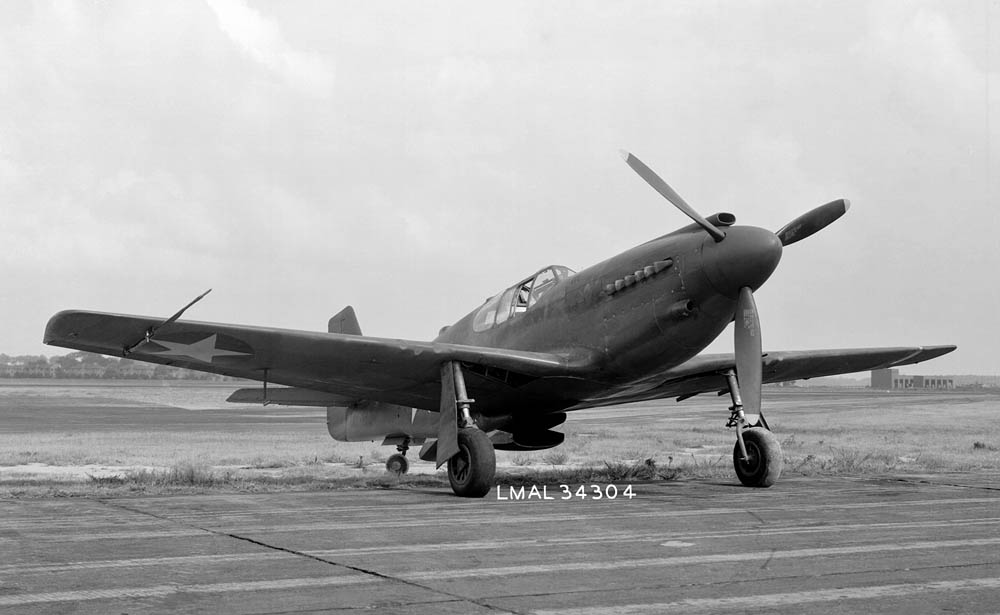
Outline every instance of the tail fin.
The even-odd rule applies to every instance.
[[[337,333],[355,335],[361,335],[362,333],[354,310],[352,306],[347,306],[328,321],[328,331],[331,333]]]

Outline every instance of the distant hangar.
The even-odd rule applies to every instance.
[[[882,390],[905,389],[955,389],[955,383],[953,377],[942,376],[900,375],[898,369],[881,369],[871,371],[871,388]]]

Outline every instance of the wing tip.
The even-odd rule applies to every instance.
[[[47,345],[51,345],[66,337],[67,333],[63,331],[65,323],[75,314],[78,313],[78,310],[62,310],[50,317],[46,324],[43,334],[43,343]]]
[[[883,366],[883,368],[895,367],[905,365],[910,365],[934,359],[954,351],[957,349],[957,345],[937,345],[933,346],[925,346],[917,347],[915,351],[904,357],[896,360],[887,365]]]
[[[935,346],[929,346],[923,347],[920,360],[927,360],[927,359],[939,357],[957,350],[958,346],[956,345],[939,345]]]

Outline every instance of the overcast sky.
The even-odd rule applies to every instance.
[[[210,2],[6,2],[0,5],[0,284],[0,352],[62,354],[40,342],[47,317],[66,307],[166,316],[209,287],[215,290],[186,315],[192,319],[318,330],[347,303],[355,306],[365,334],[427,340],[504,287],[552,262],[580,269],[689,222],[626,167],[617,149],[633,150],[703,214],[731,211],[739,223],[775,229],[819,204],[844,196],[854,204],[847,215],[817,235],[787,248],[775,274],[757,294],[766,350],[958,343],[959,351],[906,373],[1000,373],[997,345],[1000,272],[1000,2],[502,2]],[[729,331],[710,350],[731,351]]]

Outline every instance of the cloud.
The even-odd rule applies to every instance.
[[[870,18],[872,36],[866,40],[870,57],[878,59],[899,71],[899,76],[910,80],[916,90],[933,88],[940,97],[950,99],[951,111],[958,113],[967,112],[970,100],[985,100],[987,72],[977,65],[968,48],[970,43],[964,43],[954,24],[945,14],[927,7],[914,9],[910,6],[886,3],[873,5]]]
[[[15,162],[3,152],[3,144],[0,142],[0,190],[14,185],[20,175],[20,170]]]
[[[285,39],[277,24],[246,4],[243,0],[206,0],[214,14],[221,30],[253,60],[273,73],[279,75],[290,85],[303,92],[325,98],[332,94],[335,74],[326,60],[318,54],[300,51],[292,47]]]
[[[472,57],[459,57],[449,56],[442,61],[438,69],[435,81],[435,89],[442,98],[464,104],[474,101],[487,92],[494,86],[494,79],[489,64],[482,60]]]

